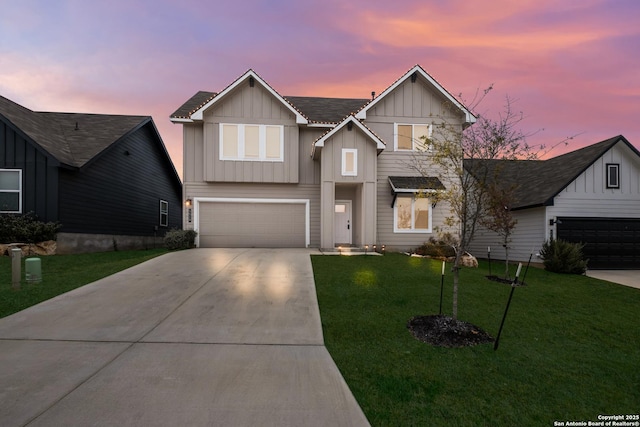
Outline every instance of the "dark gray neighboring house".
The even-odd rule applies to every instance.
[[[182,228],[181,202],[182,184],[151,117],[72,113],[35,112],[0,96],[0,214],[34,212],[42,221],[58,221],[63,225],[58,238],[58,253],[151,247],[171,228]]]

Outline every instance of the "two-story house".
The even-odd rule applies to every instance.
[[[476,117],[417,64],[376,97],[373,93],[371,99],[354,99],[282,96],[251,69],[220,92],[198,92],[171,115],[172,122],[183,124],[184,152],[184,225],[198,231],[198,247],[315,247],[333,249],[341,245],[358,246],[384,245],[388,248],[403,249],[417,246],[428,240],[450,211],[443,203],[434,204],[428,197],[429,192],[443,190],[447,185],[446,174],[434,168],[418,174],[407,165],[417,156],[429,156],[428,152],[417,149],[424,137],[432,137],[434,123],[444,121],[461,129],[474,123]]]

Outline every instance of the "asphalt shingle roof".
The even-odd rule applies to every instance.
[[[177,109],[170,117],[173,118],[189,118],[191,115],[193,113],[203,106],[217,95],[217,92],[199,91]]]
[[[74,167],[81,167],[129,132],[151,120],[151,116],[137,116],[115,115],[72,113],[35,112],[0,96],[0,114],[23,132],[37,144],[61,163]]]
[[[284,96],[284,98],[290,103],[312,122],[319,123],[338,123],[351,114],[357,112],[371,100],[367,99],[332,98],[314,97]]]
[[[311,122],[318,123],[339,123],[347,116],[358,111],[371,100],[367,99],[339,98],[289,96],[282,97]],[[170,117],[187,119],[196,111],[216,96],[217,92],[199,91],[176,110]]]
[[[511,209],[521,209],[552,204],[553,198],[572,182],[606,152],[621,140],[640,156],[638,152],[621,134],[587,147],[567,153],[547,160],[496,160],[468,159],[464,161],[465,169],[474,175],[478,173],[473,171],[486,169],[489,178],[494,177],[499,180],[503,188],[513,188],[515,192],[513,205]]]

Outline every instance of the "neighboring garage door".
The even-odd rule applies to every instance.
[[[266,248],[281,247],[306,247],[306,205],[298,203],[258,203],[236,202],[199,202],[199,225],[198,234],[200,247],[262,247]]]
[[[581,242],[586,244],[584,251],[585,257],[589,259],[588,268],[595,269],[640,269],[640,219],[610,218],[593,218],[559,217],[557,225],[557,235],[559,239],[575,242]]]

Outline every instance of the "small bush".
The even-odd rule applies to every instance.
[[[172,229],[165,234],[164,240],[164,244],[167,249],[172,250],[178,250],[187,249],[195,247],[195,239],[197,232],[193,230],[182,230]]]
[[[32,212],[23,215],[9,214],[4,214],[0,215],[0,243],[36,243],[49,240],[55,240],[57,233],[62,225],[56,222],[46,222],[39,221],[36,214]]]
[[[544,243],[540,252],[546,270],[557,273],[574,274],[583,274],[586,272],[588,260],[585,261],[582,250],[585,244],[577,243],[573,243],[562,240],[551,240]]]
[[[414,250],[413,252],[419,255],[434,257],[455,257],[455,252],[451,243],[446,238],[437,240],[435,238],[431,237],[428,242],[426,242],[422,245]]]

